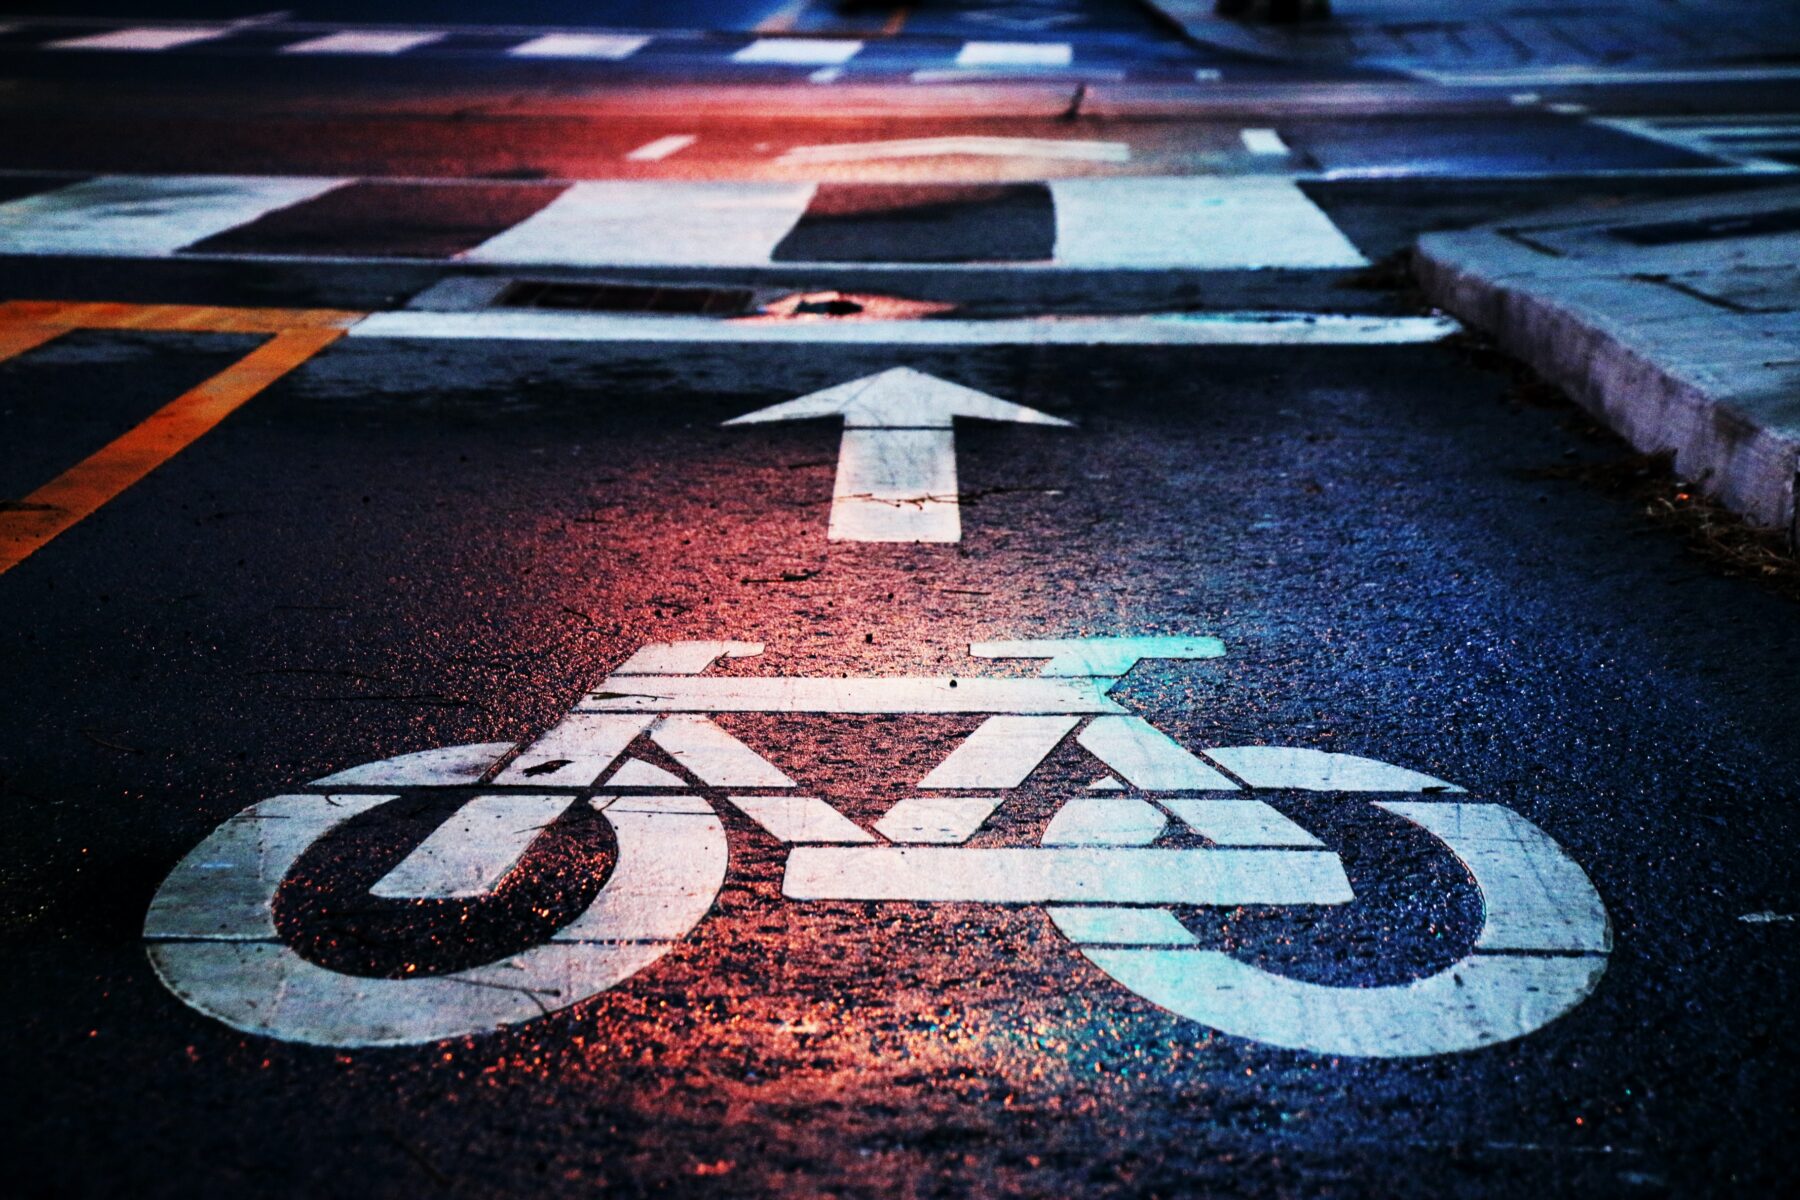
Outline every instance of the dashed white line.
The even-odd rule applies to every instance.
[[[230,32],[230,27],[206,26],[161,26],[157,27],[133,27],[49,43],[46,48],[57,49],[121,51],[158,51],[215,39]]]
[[[1070,65],[1073,57],[1072,46],[1066,43],[1030,43],[973,41],[965,43],[956,57],[956,64],[961,67],[1025,66],[1045,67],[1061,67]]]
[[[636,148],[625,155],[626,159],[632,161],[661,161],[692,145],[698,140],[696,135],[680,134],[661,137]]]
[[[862,41],[797,38],[762,38],[731,54],[731,61],[746,64],[803,65],[840,65],[848,61],[864,48]]]
[[[397,55],[412,49],[442,40],[447,34],[440,32],[417,32],[346,31],[311,39],[282,47],[281,53],[290,54]]]
[[[590,59],[613,61],[623,60],[638,52],[652,40],[649,36],[582,34],[547,34],[510,48],[507,53],[511,57]]]

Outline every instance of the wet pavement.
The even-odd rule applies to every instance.
[[[1633,469],[1616,444],[1466,333],[1444,337],[1382,261],[1421,233],[1531,210],[1755,185],[1727,160],[1559,113],[1534,113],[1515,135],[1454,113],[1412,127],[1461,130],[1512,170],[1335,117],[1280,128],[1300,160],[1258,166],[1242,119],[1078,132],[1180,151],[1101,174],[1177,176],[1268,175],[1294,239],[1331,245],[1330,266],[1068,265],[1082,163],[925,160],[903,187],[853,164],[808,194],[758,263],[478,263],[467,248],[518,227],[673,124],[639,115],[602,146],[557,147],[566,127],[532,117],[476,134],[442,176],[467,182],[507,149],[552,181],[421,185],[375,222],[355,189],[190,227],[152,253],[129,205],[91,218],[115,240],[46,253],[42,221],[79,208],[0,208],[0,300],[48,304],[0,309],[0,484],[12,522],[109,441],[142,451],[178,396],[187,420],[304,320],[333,331],[288,357],[144,476],[0,572],[0,790],[15,813],[0,861],[10,1171],[19,1195],[1315,1195],[1730,1194],[1779,1186],[1791,1127],[1800,638],[1790,599],[1701,560],[1587,479]],[[414,140],[333,116],[290,144],[250,115],[183,140],[159,113],[83,143],[9,127],[0,205],[113,171],[409,176],[401,151],[455,159],[456,121],[421,120]],[[489,283],[711,284],[792,308],[861,296],[874,311],[751,319],[504,307]],[[751,115],[700,129],[734,154],[644,167],[671,183],[781,178],[768,159],[812,130],[771,117],[775,150],[758,150]],[[1429,164],[1434,180],[1324,177],[1375,146]],[[914,116],[866,137],[1039,134]],[[819,392],[794,422],[724,424]],[[357,766],[454,746],[467,752],[348,775]],[[58,107],[43,80],[22,85],[25,107]],[[940,541],[863,540],[893,527]]]

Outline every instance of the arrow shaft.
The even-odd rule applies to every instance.
[[[846,428],[842,438],[828,536],[833,541],[891,542],[958,542],[961,536],[954,435],[951,429]]]

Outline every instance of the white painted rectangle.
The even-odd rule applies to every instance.
[[[1259,345],[1385,345],[1435,342],[1455,334],[1461,327],[1448,317],[1401,317],[1256,313],[976,320],[775,321],[771,320],[719,321],[692,318],[616,317],[584,313],[399,311],[372,315],[354,326],[349,336],[436,339],[519,340],[668,343],[938,346],[1003,345],[1153,345],[1176,346]]]
[[[830,541],[947,543],[961,540],[956,464],[952,429],[846,428],[842,435],[828,533]]]
[[[460,256],[470,261],[530,264],[751,266],[767,264],[774,249],[803,215],[817,187],[813,183],[614,181],[577,182],[533,216]]]
[[[1077,267],[1223,269],[1320,268],[1364,266],[1367,260],[1292,180],[1259,177],[1191,178],[1052,179],[1057,236],[1054,260],[1060,265]]]
[[[1354,898],[1337,854],[1312,851],[1190,849],[879,847],[798,847],[789,855],[782,893],[792,899],[1009,903],[1093,902],[1238,906],[1250,904],[1342,904]]]
[[[775,838],[785,843],[869,843],[877,839],[820,798],[788,795],[772,796],[733,796],[728,797],[731,803]]]
[[[863,41],[799,38],[762,38],[730,55],[732,62],[751,64],[779,64],[816,66],[839,65],[848,61],[864,48]]]
[[[316,197],[349,181],[327,178],[196,176],[104,176],[0,205],[0,253],[23,254],[162,256],[271,212]]]
[[[1054,924],[1070,940],[1079,944],[1181,946],[1198,944],[1198,939],[1169,910],[1160,908],[1054,906],[1047,910]]]
[[[346,31],[298,42],[281,48],[281,53],[290,54],[363,55],[395,55],[442,40],[446,35],[441,32],[420,32]]]
[[[146,26],[126,28],[47,43],[46,49],[121,51],[158,51],[220,38],[232,30],[227,26]]]
[[[661,161],[692,145],[698,140],[696,135],[688,134],[669,135],[655,139],[627,153],[624,157],[630,161]]]
[[[767,713],[878,714],[1023,713],[1111,714],[1124,711],[1091,681],[1074,679],[910,677],[754,677],[630,676],[607,679],[598,691],[609,698],[584,697],[576,713],[762,712]]]
[[[1274,129],[1242,129],[1240,136],[1245,148],[1252,154],[1277,156],[1288,155],[1290,149]]]
[[[429,899],[470,898],[489,894],[515,867],[544,828],[556,820],[574,800],[572,795],[481,795],[471,799],[368,890],[378,897]]]
[[[994,716],[982,724],[918,784],[923,789],[1005,789],[1017,787],[1056,747],[1079,721],[1075,716]]]
[[[617,61],[630,57],[649,43],[651,38],[647,36],[588,34],[546,34],[517,45],[506,51],[509,56],[527,58],[563,58]]]
[[[964,43],[955,60],[958,67],[1065,67],[1072,63],[1072,45],[1065,43],[1036,43],[975,41]]]

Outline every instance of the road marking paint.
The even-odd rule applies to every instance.
[[[956,417],[1066,427],[1070,422],[907,368],[895,368],[728,420],[726,426],[841,416],[844,422],[827,537],[833,541],[953,543],[962,539],[953,422]]]
[[[1223,269],[1347,267],[1365,265],[1367,260],[1291,179],[1244,177],[1179,179],[1145,178],[1051,180],[1057,227],[1056,260],[1063,265],[1087,267],[1172,267]]]
[[[927,789],[1008,789],[1017,787],[1061,742],[1078,723],[1079,718],[1060,716],[995,716],[981,724],[917,785]]]
[[[1193,71],[1193,79],[1197,82],[1217,82],[1222,80],[1224,72],[1215,68],[1198,68]]]
[[[964,43],[955,60],[959,67],[1029,66],[1041,67],[1059,67],[1071,65],[1073,55],[1072,45],[1064,43],[1031,43],[973,41]]]
[[[507,53],[511,57],[590,59],[617,61],[631,57],[653,40],[648,36],[601,34],[573,34],[565,33],[539,36],[509,49]]]
[[[1459,794],[1463,789],[1431,776],[1359,756],[1298,747],[1248,746],[1204,750],[1204,755],[1253,788],[1337,792],[1417,792],[1431,790]]]
[[[159,51],[216,39],[232,32],[233,26],[145,26],[128,28],[47,43],[45,48],[63,50],[143,51]]]
[[[0,204],[0,253],[38,255],[112,255],[163,256],[279,209],[310,200],[351,181],[332,178],[200,176],[103,176]]]
[[[0,322],[0,363],[36,348],[66,332],[63,328],[33,325],[7,325]]]
[[[817,84],[828,84],[836,81],[844,76],[845,72],[842,67],[825,67],[810,73],[807,78],[810,83]]]
[[[1484,71],[1452,71],[1412,69],[1409,73],[1436,83],[1459,87],[1486,87],[1519,88],[1566,86],[1618,86],[1648,84],[1692,84],[1769,81],[1800,79],[1800,68],[1775,66],[1731,68],[1652,68],[1614,67],[1572,64],[1557,66]]]
[[[1150,724],[1134,716],[1109,716],[1097,718],[1077,735],[1077,742],[1134,787],[1151,791],[1188,790],[1238,791],[1235,784]]]
[[[1247,345],[1337,346],[1418,344],[1441,341],[1461,328],[1449,317],[1393,317],[1326,314],[1179,314],[1121,318],[1052,318],[973,321],[936,320],[806,321],[715,321],[691,318],[614,317],[580,313],[399,311],[371,315],[349,332],[351,337],[549,341],[738,344],[750,343],[922,346],[1006,345]]]
[[[416,48],[443,40],[447,36],[444,32],[360,31],[344,31],[283,46],[279,52],[285,54],[365,55],[397,55]]]
[[[471,898],[490,894],[514,869],[544,828],[555,821],[574,801],[573,795],[507,795],[477,795],[455,812],[388,873],[370,887],[370,894],[385,898],[440,899]]]
[[[822,800],[812,797],[788,795],[770,796],[733,796],[728,797],[730,802],[777,840],[786,843],[870,843],[877,839]]]
[[[314,781],[315,787],[367,787],[382,788],[428,786],[463,786],[478,784],[500,759],[513,749],[513,743],[501,742],[466,745],[411,753],[341,771]]]
[[[1058,930],[1071,941],[1077,944],[1159,946],[1185,946],[1197,944],[1198,940],[1169,910],[1158,908],[1096,907],[1057,905],[1046,910]]]
[[[1398,1057],[1451,1053],[1499,1043],[1531,1033],[1575,1007],[1593,991],[1604,971],[1611,937],[1605,909],[1583,871],[1543,832],[1504,806],[1450,802],[1375,802],[1431,832],[1464,864],[1483,897],[1484,925],[1474,952],[1436,974],[1396,987],[1338,987],[1310,983],[1276,974],[1217,951],[1081,949],[1087,958],[1113,978],[1155,1004],[1235,1036],[1321,1054]],[[1306,858],[1306,850],[1267,851]]]
[[[620,768],[604,781],[607,788],[676,788],[688,786],[681,778],[662,768],[636,758],[628,758]]]
[[[813,38],[762,38],[730,55],[731,61],[748,64],[823,65],[843,65],[865,48],[863,41]]]
[[[790,788],[797,785],[784,773],[705,716],[669,715],[660,719],[650,730],[651,740],[704,783],[716,787]]]
[[[1167,798],[1158,801],[1196,833],[1221,846],[1245,846],[1323,848],[1323,843],[1309,832],[1263,801],[1184,798]]]
[[[799,164],[845,163],[901,158],[952,156],[1006,157],[1123,163],[1130,160],[1130,149],[1127,143],[1087,140],[989,136],[946,136],[878,141],[796,146],[785,151],[777,161]]]
[[[1741,922],[1757,924],[1795,923],[1800,917],[1795,914],[1770,911],[1764,911],[1744,914],[1738,918]]]
[[[494,783],[505,785],[591,787],[636,738],[647,730],[654,718],[650,716],[599,714],[577,710],[568,714],[528,746],[495,778]]]
[[[1222,640],[1210,637],[1127,636],[1057,639],[1008,640],[972,643],[969,648],[971,657],[997,659],[1047,659],[1037,674],[1043,677],[1122,679],[1144,659],[1201,660],[1222,657],[1226,652]]]
[[[932,713],[1115,714],[1125,711],[1092,682],[1080,680],[932,677],[753,677],[731,678],[633,676],[607,679],[600,692],[582,699],[576,713],[722,713],[726,712],[872,714]]]
[[[298,1042],[345,1047],[413,1044],[484,1033],[571,1006],[628,978],[664,955],[710,908],[724,877],[728,850],[717,816],[646,798],[629,810],[617,805],[601,810],[619,846],[615,866],[589,909],[545,943],[496,963],[443,976],[388,979],[343,975],[309,962],[279,940],[273,917],[274,892],[305,850],[348,820],[394,798],[380,795],[293,795],[260,802],[226,822],[179,864],[154,899],[144,927],[153,968],[181,1000],[241,1031]]]
[[[1003,801],[1003,796],[922,796],[907,797],[895,802],[875,825],[876,831],[892,842],[903,843],[962,844],[975,834]]]
[[[1286,850],[1095,848],[989,848],[917,846],[827,847],[801,846],[789,853],[782,894],[796,900],[901,900],[914,902],[1187,904],[1233,906],[1251,904],[1343,904],[1354,898],[1337,854]]]
[[[1240,135],[1242,143],[1250,153],[1258,155],[1285,156],[1290,153],[1289,147],[1274,129],[1243,129]]]
[[[582,265],[767,265],[774,250],[804,213],[817,185],[809,183],[699,183],[651,181],[596,181],[575,184],[530,218],[458,257],[469,261]]]
[[[661,161],[694,144],[698,139],[696,135],[688,134],[663,136],[636,148],[625,155],[628,161]]]
[[[1478,951],[1518,951],[1605,954],[1613,948],[1611,930],[1603,904],[1579,866],[1548,835],[1510,809],[1492,804],[1382,801],[1375,805],[1415,823],[1448,845],[1480,883],[1485,919],[1474,948]]]
[[[1148,846],[1163,833],[1168,823],[1167,815],[1154,806],[1140,799],[1117,797],[1078,797],[1067,801],[1055,813],[1045,829],[1041,842],[1048,846]]]
[[[1103,791],[1115,791],[1124,790],[1124,785],[1118,780],[1111,776],[1105,776],[1091,782],[1087,785],[1090,790]]]
[[[612,676],[701,674],[722,657],[739,658],[760,656],[764,651],[763,643],[736,641],[647,642],[611,672]]]
[[[214,376],[171,401],[121,436],[0,512],[0,574],[12,568],[60,534],[86,518],[225,419],[240,406],[338,339],[355,314],[320,311],[286,314],[296,327],[277,329],[272,338]],[[60,332],[74,327],[235,332],[238,324],[255,325],[280,318],[272,312],[248,321],[235,320],[233,311],[181,306],[73,305],[0,304],[0,330],[17,324],[47,326]],[[31,335],[10,339],[21,346]]]
[[[1167,1010],[1238,1037],[1333,1056],[1412,1057],[1459,1052],[1510,1040],[1540,1028],[1584,999],[1596,987],[1605,960],[1584,957],[1474,955],[1451,970],[1400,986],[1342,987],[1310,983],[1271,973],[1217,951],[1082,948],[1083,954],[1119,983]],[[1309,857],[1305,852],[1277,851],[1269,853]]]

